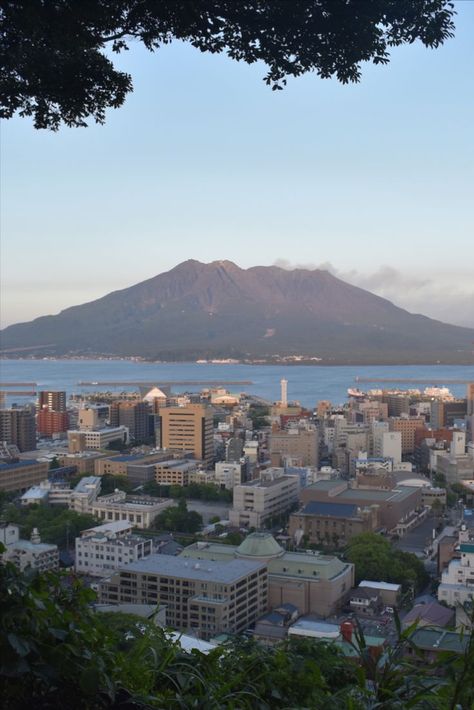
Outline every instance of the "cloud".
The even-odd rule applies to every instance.
[[[396,305],[414,313],[420,313],[453,324],[474,327],[474,279],[471,272],[447,273],[442,272],[428,275],[420,275],[407,272],[403,273],[389,265],[382,265],[373,273],[365,273],[354,269],[346,271],[340,270],[330,262],[315,264],[293,264],[285,259],[277,259],[275,265],[288,270],[299,268],[326,270],[342,280],[372,292],[391,301]]]

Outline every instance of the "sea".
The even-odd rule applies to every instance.
[[[280,397],[280,379],[288,380],[288,400],[299,402],[310,409],[320,400],[330,400],[334,405],[347,401],[347,389],[356,387],[364,390],[378,388],[418,388],[423,390],[427,385],[447,386],[455,396],[466,396],[466,383],[449,384],[452,379],[474,382],[474,366],[443,365],[375,366],[264,365],[195,363],[155,363],[129,360],[79,359],[0,359],[0,390],[22,391],[47,389],[64,390],[70,395],[98,391],[136,391],[138,386],[120,384],[126,382],[140,382],[164,385],[168,382],[199,381],[203,384],[193,386],[173,385],[172,392],[199,391],[210,381],[220,381],[230,392],[251,394],[269,401],[277,401]],[[33,396],[7,396],[7,406],[33,401]],[[381,379],[385,382],[360,383],[357,378]],[[25,387],[21,383],[35,383],[35,387]],[[100,385],[105,381],[114,381],[114,385]],[[230,381],[247,383],[225,385]],[[11,387],[4,387],[8,383],[20,383]],[[405,378],[405,383],[392,382]]]

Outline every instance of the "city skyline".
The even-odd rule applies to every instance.
[[[471,188],[473,176],[471,127],[473,110],[471,29],[474,23],[474,5],[457,2],[456,37],[433,52],[417,44],[394,49],[388,67],[364,66],[361,84],[344,86],[309,75],[290,82],[284,91],[272,92],[263,84],[264,68],[236,63],[223,56],[208,56],[179,41],[152,54],[137,46],[116,61],[133,75],[135,90],[119,111],[108,111],[106,125],[49,132],[34,130],[28,120],[17,118],[3,124],[2,136],[2,327],[85,302],[166,271],[185,259],[213,260],[231,259],[244,268],[261,263],[326,265],[340,277],[386,297],[406,309],[460,325],[473,325],[474,302]]]

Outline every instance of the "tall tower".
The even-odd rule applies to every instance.
[[[286,407],[288,403],[287,394],[287,389],[288,381],[285,379],[281,379],[280,383],[281,387],[281,403],[282,407]]]

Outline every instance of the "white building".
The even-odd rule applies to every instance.
[[[97,518],[106,521],[129,521],[135,528],[144,529],[149,528],[156,517],[166,508],[175,504],[172,499],[164,499],[145,496],[129,496],[123,491],[116,490],[114,493],[99,497],[92,503],[91,510],[92,514]]]
[[[450,606],[456,607],[474,599],[474,540],[469,538],[469,532],[464,524],[459,533],[459,546],[460,558],[456,558],[451,560],[447,568],[442,574],[441,583],[438,588],[438,600],[446,602]]]
[[[107,427],[96,430],[68,430],[68,441],[70,453],[75,453],[79,450],[99,450],[107,447],[109,443],[119,440],[126,444],[129,439],[129,431],[127,427],[123,426],[116,427]]]
[[[97,476],[86,476],[81,479],[71,493],[69,504],[70,509],[80,513],[87,513],[91,512],[92,505],[99,495],[101,488],[101,477]]]
[[[242,464],[234,462],[233,463],[223,462],[219,462],[215,464],[215,482],[220,486],[224,487],[229,490],[233,490],[234,486],[242,484]]]
[[[30,541],[20,539],[19,528],[17,525],[9,524],[2,524],[0,527],[0,541],[5,545],[6,549],[0,556],[1,562],[12,562],[22,572],[28,568],[37,570],[40,572],[57,569],[59,565],[59,553],[57,545],[48,544],[42,543],[37,528],[33,529]]]
[[[116,570],[122,565],[137,561],[153,553],[153,545],[152,540],[131,534],[133,526],[127,521],[115,521],[83,531],[75,542],[75,566],[76,572],[93,576],[105,576]]]
[[[261,528],[267,519],[273,518],[286,512],[298,501],[300,486],[300,476],[285,475],[283,468],[271,468],[262,472],[261,478],[242,485],[234,486],[234,496],[233,507],[229,512],[230,525]]]

